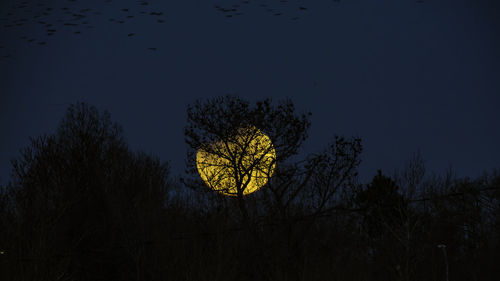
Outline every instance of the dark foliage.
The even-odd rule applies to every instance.
[[[12,180],[7,189],[8,202],[13,204],[3,218],[7,220],[6,235],[2,240],[10,242],[2,246],[6,253],[1,274],[8,274],[17,280],[124,280],[148,275],[150,269],[143,263],[150,258],[145,254],[152,251],[144,243],[158,237],[162,218],[166,189],[167,166],[147,155],[131,153],[124,142],[120,128],[110,121],[109,114],[98,112],[95,108],[79,103],[69,108],[56,133],[31,140],[31,145],[22,151],[21,157],[13,162]]]
[[[306,137],[309,124],[308,114],[296,114],[291,100],[276,104],[267,99],[253,104],[234,96],[197,102],[188,108],[186,139],[190,147],[190,156],[206,141],[225,138],[243,125],[252,124],[268,134],[279,151],[275,173],[264,188],[248,196],[227,197],[212,191],[195,179],[194,161],[189,163],[192,172],[185,182],[191,184],[191,188],[169,178],[168,166],[152,156],[131,152],[125,142],[120,127],[111,121],[109,114],[80,103],[70,106],[56,133],[33,139],[14,162],[9,185],[0,188],[0,280],[298,280],[464,280],[497,280],[499,275],[497,263],[500,257],[500,174],[492,172],[476,179],[456,178],[450,173],[444,176],[426,176],[423,161],[419,153],[399,172],[390,177],[379,171],[368,185],[356,184],[356,172],[361,148],[360,139],[338,137],[324,150],[298,161],[294,156]]]

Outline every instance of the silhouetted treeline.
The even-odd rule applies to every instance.
[[[400,171],[390,176],[379,171],[369,184],[358,184],[355,173],[360,149],[359,139],[338,138],[322,152],[302,163],[286,162],[279,164],[269,184],[256,193],[241,198],[227,197],[203,187],[197,188],[193,181],[180,181],[171,176],[167,164],[150,155],[132,152],[127,146],[120,127],[111,121],[109,114],[82,103],[71,105],[55,133],[34,138],[14,162],[9,185],[0,188],[0,280],[308,280],[403,280],[498,280],[500,253],[500,173],[493,171],[475,179],[454,177],[451,172],[444,175],[426,175],[422,158],[418,153]],[[286,120],[296,120],[294,130],[304,133],[291,139],[298,145],[308,126],[306,115],[293,119],[294,105],[286,101],[274,109],[267,100],[256,107],[267,109],[262,115],[253,115],[252,107],[238,99],[227,97],[216,101],[232,105],[241,115],[224,115],[226,107],[212,112],[230,118],[255,116],[253,122],[266,121],[269,115],[286,129]],[[189,109],[192,115],[190,137],[196,139],[199,122],[210,122],[207,104],[199,103]],[[282,143],[277,142],[276,149],[293,152],[286,142],[291,136],[283,135]],[[273,127],[264,128],[273,139]],[[275,127],[277,137],[282,133]]]

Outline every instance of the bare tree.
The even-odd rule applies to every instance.
[[[189,186],[208,190],[199,175],[220,193],[234,197],[246,229],[258,243],[264,243],[268,249],[279,247],[275,252],[283,252],[286,260],[300,260],[301,245],[317,218],[341,207],[339,201],[342,189],[351,186],[354,181],[361,151],[361,142],[359,138],[346,139],[342,137],[336,137],[332,144],[323,151],[309,156],[304,161],[292,161],[291,156],[295,155],[302,143],[306,139],[309,126],[309,114],[297,114],[293,104],[289,99],[274,105],[270,99],[258,101],[254,104],[234,96],[226,96],[207,100],[198,100],[187,108],[188,123],[185,129],[186,141],[188,145],[187,161],[190,178],[183,181]],[[244,196],[252,180],[260,181],[266,186],[254,195]],[[260,237],[267,227],[272,233],[266,233],[267,245]],[[288,269],[294,265],[287,264]],[[276,232],[271,229],[281,229]]]
[[[264,177],[268,181],[275,166],[296,153],[300,145],[307,135],[307,129],[310,124],[306,115],[296,115],[292,101],[286,101],[273,108],[269,99],[258,102],[253,106],[248,102],[232,96],[226,96],[206,101],[198,101],[193,105],[188,105],[188,124],[185,130],[186,141],[189,146],[188,155],[188,173],[193,174],[198,174],[197,165],[201,165],[205,168],[210,168],[210,165],[223,176],[214,175],[208,179],[215,185],[223,184],[223,193],[236,196],[243,219],[248,222],[249,218],[248,211],[243,198],[244,193],[252,179],[252,175],[258,174]],[[195,154],[200,150],[205,153],[197,164]],[[269,138],[269,144],[263,134]]]
[[[69,107],[55,134],[32,139],[30,145],[22,151],[21,157],[13,161],[12,179],[8,187],[11,201],[14,222],[10,227],[16,235],[8,250],[13,255],[7,255],[14,268],[13,280],[71,280],[128,280],[129,276],[135,276],[137,281],[151,277],[153,270],[145,266],[148,254],[147,242],[158,238],[167,185],[168,166],[150,156],[130,152],[124,140],[121,128],[111,120],[109,115],[83,103],[78,103]]]

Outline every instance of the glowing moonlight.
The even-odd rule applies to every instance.
[[[219,141],[210,144],[208,149],[199,149],[196,156],[197,169],[204,182],[212,189],[226,195],[233,196],[237,196],[239,190],[242,195],[247,195],[256,191],[266,184],[273,173],[276,165],[276,152],[269,137],[257,128],[251,126],[244,128],[240,128],[235,136],[223,141]]]

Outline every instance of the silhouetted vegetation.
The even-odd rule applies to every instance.
[[[497,280],[500,272],[496,263],[500,257],[500,174],[494,171],[475,179],[454,177],[451,172],[442,176],[427,175],[421,155],[416,153],[405,167],[391,176],[379,171],[369,184],[358,183],[356,170],[360,160],[361,142],[359,138],[336,137],[324,150],[301,159],[297,153],[307,134],[310,114],[298,114],[289,99],[276,104],[269,99],[251,103],[236,97],[226,97],[198,101],[188,107],[188,120],[185,133],[188,145],[187,174],[180,182],[170,175],[168,165],[153,156],[130,150],[118,125],[112,121],[108,113],[82,103],[71,105],[55,133],[34,138],[12,163],[12,174],[8,185],[0,188],[0,280],[335,280]],[[240,181],[238,195],[229,197],[210,190],[198,176],[194,155],[204,144],[216,141],[230,141],[233,133],[250,124],[258,128],[272,139],[277,156],[274,173],[262,189],[246,196],[242,196],[245,184]],[[260,165],[238,166],[237,156],[234,163],[240,169],[253,169]]]

